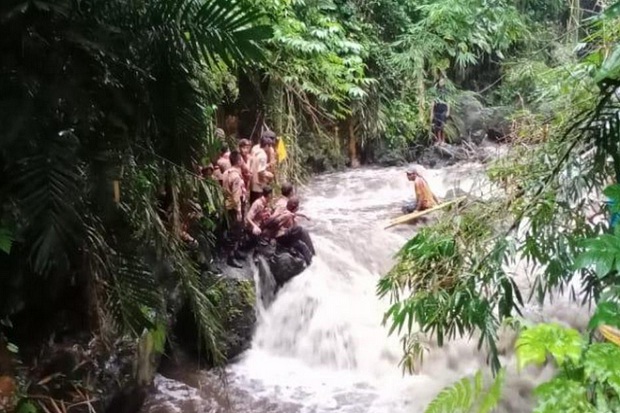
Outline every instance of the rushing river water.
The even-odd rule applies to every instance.
[[[403,377],[398,366],[402,351],[398,337],[388,335],[388,330],[380,324],[390,302],[379,300],[376,295],[377,280],[393,265],[393,256],[414,231],[413,227],[405,226],[384,230],[385,221],[399,214],[404,202],[411,199],[413,190],[404,173],[405,168],[371,168],[324,175],[315,178],[302,192],[302,210],[313,219],[307,226],[313,237],[318,255],[309,269],[286,285],[269,308],[261,312],[251,348],[226,370],[226,381],[210,372],[181,368],[156,378],[156,390],[147,401],[143,413],[195,412],[266,413],[421,413],[430,400],[445,386],[479,369],[488,370],[484,355],[476,349],[476,340],[458,340],[438,349],[431,340],[419,374]],[[503,412],[531,412],[531,389],[539,381],[551,376],[550,368],[532,369],[517,373],[513,349],[514,335],[506,332],[501,339],[502,361],[509,369],[504,399],[499,410]],[[481,165],[467,164],[427,172],[427,179],[440,198],[453,188],[480,194]],[[528,307],[528,317],[562,322],[574,326],[583,326],[588,316],[563,299],[542,308]],[[527,285],[527,278],[523,271],[514,271],[520,285]]]

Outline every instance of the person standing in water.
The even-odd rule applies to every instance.
[[[422,211],[438,206],[439,202],[436,196],[432,192],[428,183],[422,175],[419,167],[415,167],[407,171],[407,179],[413,182],[414,184],[416,200],[415,207],[411,209],[407,212]]]
[[[436,143],[440,145],[445,144],[444,126],[450,114],[450,109],[448,104],[444,101],[445,91],[445,86],[444,79],[440,79],[437,88],[439,94],[438,98],[434,101],[431,113],[432,130]]]

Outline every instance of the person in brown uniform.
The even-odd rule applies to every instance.
[[[269,205],[272,194],[272,188],[269,186],[265,186],[260,197],[253,202],[247,215],[245,221],[247,230],[255,236],[260,236],[262,231],[262,227],[265,222],[271,215]]]
[[[225,244],[228,254],[227,264],[235,267],[242,267],[236,259],[241,258],[238,253],[238,249],[239,243],[243,235],[243,208],[244,182],[242,176],[242,165],[243,161],[240,152],[234,150],[230,155],[230,159],[231,167],[226,170],[223,174],[222,184],[224,193],[226,210],[228,225],[228,230],[226,236]]]
[[[297,218],[304,218],[309,220],[308,217],[298,212],[300,203],[298,196],[291,196],[288,200],[287,205],[285,210],[274,215],[264,223],[264,236],[270,238],[275,238],[278,244],[285,248],[293,250],[300,254],[304,259],[307,265],[311,265],[312,257],[316,254],[313,243],[307,231],[297,223]]]
[[[272,141],[267,136],[262,136],[260,143],[260,147],[255,151],[253,151],[251,165],[251,183],[250,202],[252,206],[255,201],[263,196],[263,188],[273,179],[273,174],[268,169],[268,156],[266,151]]]
[[[292,184],[286,182],[281,185],[281,197],[275,202],[273,210],[274,210],[273,215],[277,215],[282,212],[284,212],[287,208],[287,204],[290,197],[294,195],[294,188]]]

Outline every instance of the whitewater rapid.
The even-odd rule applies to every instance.
[[[307,226],[313,237],[318,254],[310,268],[283,287],[272,306],[261,312],[251,348],[226,369],[226,381],[207,371],[177,371],[173,378],[156,377],[156,390],[147,401],[143,413],[193,412],[270,413],[422,413],[426,405],[443,387],[479,369],[489,372],[485,355],[477,350],[475,340],[461,339],[438,349],[430,339],[427,344],[429,349],[417,375],[403,377],[398,364],[404,352],[397,336],[388,336],[388,329],[381,324],[389,302],[379,300],[376,295],[377,280],[393,266],[395,253],[414,233],[415,227],[403,226],[384,230],[385,221],[399,214],[402,205],[413,197],[411,184],[405,179],[405,168],[364,168],[318,176],[302,192],[302,211],[313,219]],[[552,373],[550,367],[517,372],[513,348],[515,334],[507,333],[501,336],[502,363],[509,369],[504,399],[498,412],[531,412],[531,390],[537,382],[549,378]],[[477,164],[463,164],[451,167],[426,171],[426,178],[440,198],[455,189],[480,196],[490,189],[483,186],[483,167]],[[528,306],[528,317],[538,320],[552,320],[580,328],[587,322],[587,313],[576,309],[566,300],[561,299],[544,307]],[[517,267],[515,274],[520,285],[528,283]]]

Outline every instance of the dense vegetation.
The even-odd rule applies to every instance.
[[[403,338],[407,352],[403,361],[408,368],[417,363],[422,351],[417,336],[423,333],[435,334],[439,343],[464,335],[474,335],[488,353],[491,366],[496,372],[501,368],[496,344],[500,327],[514,324],[529,300],[542,303],[556,293],[568,293],[576,302],[598,306],[585,338],[576,331],[553,325],[525,326],[516,344],[520,365],[541,364],[551,355],[559,369],[556,377],[536,388],[537,412],[565,411],[616,411],[620,398],[617,385],[618,370],[613,361],[618,355],[617,345],[597,342],[597,328],[616,344],[620,321],[618,280],[618,228],[611,218],[618,210],[618,184],[620,176],[618,105],[617,89],[619,85],[618,13],[620,5],[614,4],[603,15],[583,22],[582,52],[550,66],[548,62],[520,59],[508,68],[501,92],[518,91],[523,110],[515,116],[515,145],[510,155],[495,162],[487,171],[488,179],[503,195],[463,205],[459,211],[424,229],[405,245],[399,255],[399,262],[380,283],[379,293],[392,296],[393,304],[387,315],[393,329],[405,329]],[[471,397],[457,399],[459,394],[473,395],[473,381],[464,379],[436,400],[432,411],[475,411]],[[528,272],[532,286],[517,285],[514,271]]]
[[[45,344],[83,333],[111,353],[120,341],[152,340],[162,347],[169,315],[181,301],[190,306],[200,328],[202,345],[212,363],[222,362],[219,291],[208,277],[222,213],[219,188],[195,175],[193,165],[213,156],[219,145],[212,132],[217,125],[233,137],[256,139],[265,123],[286,140],[289,156],[281,174],[297,180],[310,170],[369,161],[390,150],[405,158],[413,147],[430,143],[429,112],[440,79],[446,80],[446,98],[456,109],[447,129],[451,141],[470,138],[461,110],[470,103],[510,107],[511,137],[528,146],[489,171],[494,180],[507,184],[508,199],[470,206],[460,215],[420,233],[404,250],[402,263],[382,282],[383,293],[393,292],[397,302],[391,311],[397,325],[413,314],[423,330],[437,333],[439,341],[475,329],[492,351],[499,323],[519,310],[519,291],[500,264],[516,249],[547,268],[537,284],[540,297],[569,281],[574,273],[568,270],[579,249],[577,240],[596,236],[600,227],[588,226],[580,212],[583,193],[607,179],[606,155],[617,155],[615,100],[611,98],[617,79],[617,26],[614,15],[587,25],[583,20],[599,8],[586,1],[424,0],[4,0],[0,6],[0,373],[20,376],[20,391],[26,395],[30,386],[16,362],[34,363]],[[196,202],[202,207],[199,251],[188,250],[178,235],[183,221]],[[582,274],[589,296],[599,300],[618,279],[612,264],[598,276],[585,264]],[[526,218],[532,224],[521,247],[512,236]],[[559,172],[579,175],[568,192]],[[403,297],[398,292],[410,285],[418,292]],[[160,204],[166,203],[172,215],[163,219]],[[578,57],[572,50],[577,41],[585,42]],[[406,339],[411,349],[416,348],[412,330]],[[427,318],[429,312],[439,309],[439,317]],[[484,283],[487,295],[477,294]]]

